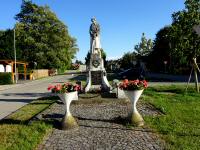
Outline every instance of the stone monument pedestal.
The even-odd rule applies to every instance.
[[[100,27],[95,18],[93,18],[91,19],[92,23],[90,27],[90,63],[88,67],[89,69],[88,68],[87,84],[85,88],[85,92],[94,91],[92,90],[110,91],[111,86],[110,85],[107,79],[106,71],[104,67],[104,63],[101,55],[101,51],[100,36]]]
[[[85,92],[89,92],[90,90],[92,91],[96,89],[96,90],[109,91],[110,91],[110,87],[111,87],[109,84],[109,83],[107,79],[106,72],[102,70],[98,71],[89,71],[88,74],[87,80],[87,84],[85,88]]]
[[[105,68],[104,69],[103,59],[99,57],[96,56],[99,56],[95,54],[91,54],[90,64],[88,73],[87,78],[87,84],[85,88],[85,92],[87,92],[97,90],[106,91],[110,91],[111,86],[110,85],[107,79],[107,74]]]

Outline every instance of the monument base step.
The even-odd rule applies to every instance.
[[[101,97],[104,98],[117,98],[117,94],[116,93],[112,93],[106,92],[105,93],[101,93]]]

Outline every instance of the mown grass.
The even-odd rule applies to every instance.
[[[5,119],[0,121],[0,150],[31,150],[36,148],[46,134],[52,130],[52,125],[47,123],[38,121],[34,121],[31,123],[29,123],[29,120],[34,116],[48,107],[53,103],[56,101],[54,100],[36,100],[31,103],[27,105],[26,105],[14,113],[9,116]]]
[[[196,150],[200,149],[200,94],[195,92],[194,87],[189,87],[188,93],[185,93],[185,86],[179,86],[173,85],[171,86],[163,86],[151,87],[145,90],[143,99],[148,102],[152,104],[157,108],[162,111],[164,115],[159,116],[155,117],[145,117],[145,121],[152,127],[158,131],[162,136],[166,142],[166,149],[170,149],[177,150],[181,149],[186,150]]]

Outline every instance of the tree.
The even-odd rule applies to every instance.
[[[9,30],[1,31],[0,32],[0,59],[14,59],[13,41],[13,34],[14,34],[13,30],[7,29]],[[17,55],[17,58],[21,57],[19,56],[21,55]]]
[[[172,24],[171,38],[173,43],[172,44],[172,50],[174,57],[175,55],[178,61],[179,59],[179,62],[177,62],[177,67],[181,65],[188,65],[188,62],[192,60],[193,57],[199,57],[200,53],[200,39],[196,33],[193,30],[194,25],[200,24],[200,0],[186,0],[185,3],[185,9],[181,11],[175,12],[177,13],[172,14],[173,23]]]
[[[162,70],[166,69],[164,65],[165,65],[164,63],[165,61],[168,65],[171,64],[171,57],[170,48],[171,50],[170,43],[170,39],[169,34],[171,30],[171,26],[167,26],[161,29],[157,32],[156,37],[154,41],[153,49],[149,55],[148,58],[148,68],[149,68],[154,71],[164,71]]]
[[[37,62],[37,68],[56,68],[64,70],[68,67],[70,67],[72,59],[73,59],[75,54],[78,50],[76,43],[76,39],[71,37],[68,32],[67,26],[62,23],[50,9],[48,6],[42,7],[44,6],[39,6],[35,4],[30,1],[23,1],[20,12],[15,17],[18,22],[15,27],[16,29],[16,36],[17,46],[21,51],[22,55],[22,59],[32,63]]]
[[[101,50],[101,56],[104,62],[104,66],[106,67],[107,63],[106,58],[106,54],[104,50],[102,48]]]
[[[148,56],[151,51],[152,51],[153,43],[151,39],[148,39],[146,38],[144,33],[142,33],[141,42],[136,45],[135,46],[134,48],[136,52],[139,57],[144,56]]]
[[[101,48],[101,56],[104,62],[104,66],[106,66],[106,55],[105,51]],[[85,64],[89,66],[90,60],[90,56],[91,58],[90,54],[91,56],[90,52],[88,52],[85,58]]]
[[[90,60],[90,53],[89,50],[85,58],[85,63],[88,67],[89,66]]]
[[[75,64],[78,64],[83,65],[83,62],[81,60],[77,60],[76,59]]]
[[[133,61],[136,61],[136,55],[138,55],[134,52],[128,52],[124,54],[121,59],[120,64],[121,64],[121,68],[128,69],[132,67],[133,67]]]
[[[187,62],[192,62],[195,67],[196,65],[196,58],[200,57],[200,37],[194,32],[193,27],[200,24],[200,0],[186,0],[185,3],[185,9],[181,11],[175,12],[172,16],[173,21],[172,26],[171,38],[173,42],[172,46],[173,50],[172,50],[174,57],[176,57],[178,61],[178,63],[173,67],[180,67],[180,65],[184,65],[188,66],[190,64]],[[194,67],[196,83],[197,91],[198,91],[197,69],[198,68]]]

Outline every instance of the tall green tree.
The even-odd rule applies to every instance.
[[[173,21],[172,26],[171,35],[172,47],[172,51],[173,55],[177,61],[176,62],[175,67],[180,67],[181,65],[185,66],[190,64],[187,63],[191,61],[193,57],[199,57],[200,55],[200,39],[193,29],[194,26],[200,24],[200,0],[186,0],[185,3],[185,9],[181,11],[175,12],[172,16]]]
[[[35,4],[30,1],[26,1],[24,0],[21,7],[21,11],[15,17],[18,22],[15,27],[16,29],[16,36],[17,46],[21,51],[22,55],[22,59],[32,63],[37,62],[37,68],[52,68],[65,69],[71,65],[71,61],[78,50],[76,42],[76,39],[70,36],[66,25],[58,19],[56,15],[52,12],[48,6],[39,6]]]
[[[171,37],[173,40],[173,51],[172,51],[174,55],[177,59],[177,64],[173,67],[180,67],[180,65],[189,66],[188,62],[192,62],[194,67],[195,80],[197,92],[199,92],[198,80],[197,73],[197,66],[196,59],[199,60],[197,58],[200,57],[200,38],[194,30],[194,26],[200,24],[200,0],[186,0],[185,3],[185,9],[177,12],[172,15],[173,20]]]
[[[125,53],[122,57],[120,61],[121,67],[121,68],[128,69],[134,66],[133,63],[133,61],[136,61],[136,55],[138,55],[134,52],[129,52]]]
[[[14,59],[14,55],[13,44],[13,37],[14,33],[13,30],[7,29],[9,30],[1,31],[0,32],[0,59]],[[19,57],[19,56],[20,55],[16,56]]]
[[[148,56],[152,50],[153,44],[152,40],[150,39],[148,39],[146,38],[144,33],[142,33],[141,42],[136,45],[135,44],[134,50],[135,48],[135,51],[139,57],[144,56]]]
[[[170,38],[171,26],[167,26],[161,29],[156,33],[156,37],[154,41],[153,48],[152,52],[149,54],[148,59],[148,68],[149,68],[154,71],[164,71],[166,66],[165,66],[164,62],[168,63],[166,64],[167,66],[171,66],[171,54],[170,50],[171,48],[170,44],[171,44]]]

